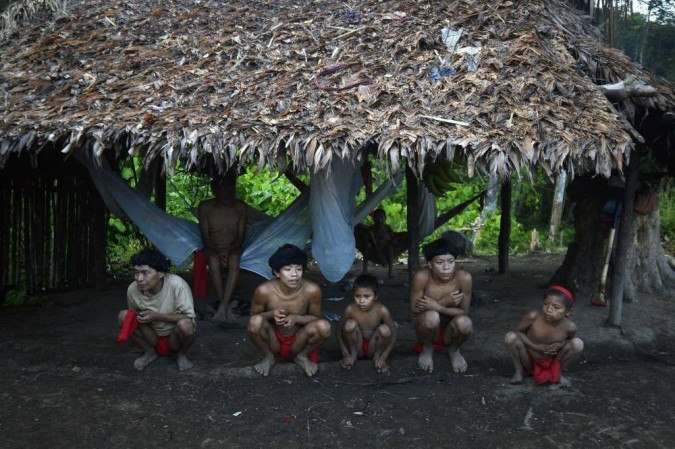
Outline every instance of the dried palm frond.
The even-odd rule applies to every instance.
[[[321,0],[134,0],[122,2],[84,0],[73,5],[70,15],[46,24],[26,24],[11,40],[0,43],[0,167],[13,151],[34,151],[47,141],[65,141],[67,150],[83,146],[119,154],[140,153],[148,160],[161,155],[170,165],[180,159],[191,168],[222,171],[236,163],[285,166],[290,161],[296,170],[322,170],[334,157],[354,158],[367,141],[375,141],[378,156],[394,171],[405,164],[417,171],[438,155],[469,158],[468,171],[494,172],[503,177],[516,168],[540,166],[552,172],[569,165],[607,175],[618,167],[640,133],[633,128],[640,114],[671,109],[675,106],[673,87],[634,64],[623,54],[602,44],[598,33],[562,0],[478,2],[470,0],[449,0],[444,2],[355,0],[348,4]],[[624,99],[619,105],[610,104],[597,85],[617,83],[632,75],[654,88],[652,96]],[[65,1],[32,1],[33,9],[15,9],[11,20],[37,13],[39,6],[64,12]]]

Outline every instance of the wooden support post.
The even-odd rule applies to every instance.
[[[165,172],[159,167],[157,176],[155,180],[155,185],[154,189],[155,195],[155,203],[161,210],[166,211],[166,179]]]
[[[92,234],[94,269],[94,280],[96,291],[103,291],[106,287],[106,227],[106,217],[107,219],[106,209],[102,199],[92,183],[91,187],[92,207]]]
[[[501,195],[501,211],[500,230],[498,240],[498,273],[506,273],[508,269],[511,225],[511,196],[512,188],[510,179],[506,179],[502,182]]]
[[[633,229],[634,213],[633,206],[638,183],[638,168],[641,157],[639,148],[632,156],[627,168],[625,196],[621,219],[617,235],[616,250],[614,257],[615,262],[612,270],[610,294],[611,294],[608,324],[615,326],[620,326],[622,317],[622,310],[625,282],[625,280],[628,275],[628,256],[629,248],[633,243],[633,238],[632,233]]]
[[[414,172],[408,167],[406,171],[407,197],[407,224],[409,240],[408,255],[408,271],[409,285],[412,285],[412,279],[419,266],[419,241],[418,218],[419,214],[418,207],[418,180]]]
[[[557,175],[556,179],[552,209],[550,220],[549,241],[553,243],[557,242],[559,236],[565,195],[565,190],[567,178],[567,173],[563,168]]]

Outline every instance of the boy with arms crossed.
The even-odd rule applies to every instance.
[[[275,354],[285,359],[293,358],[293,362],[299,365],[308,377],[314,375],[318,369],[318,355],[316,351],[323,342],[330,337],[331,327],[328,321],[322,318],[322,300],[320,288],[316,283],[303,278],[303,273],[307,266],[308,259],[306,253],[294,245],[286,244],[278,249],[269,259],[269,264],[276,278],[262,283],[255,290],[250,311],[251,316],[247,328],[247,333],[250,339],[263,355],[263,360],[254,366],[255,371],[266,377],[275,362]]]
[[[351,368],[358,357],[367,358],[372,357],[377,371],[383,373],[388,371],[387,359],[393,348],[396,338],[396,328],[389,311],[384,305],[376,302],[379,296],[379,285],[376,277],[368,274],[362,274],[355,279],[353,290],[354,303],[347,306],[339,323],[338,341],[343,357],[340,363],[343,368]]]
[[[510,382],[514,384],[522,383],[524,374],[530,374],[534,376],[535,383],[559,383],[561,387],[571,387],[571,382],[560,373],[579,357],[583,350],[583,341],[576,337],[576,327],[569,317],[575,302],[573,294],[565,287],[561,285],[552,285],[546,293],[542,309],[528,312],[521,320],[515,332],[508,332],[505,336],[506,347],[515,367],[515,373]]]
[[[416,272],[412,281],[410,297],[410,306],[413,317],[413,321],[419,342],[414,351],[419,352],[418,365],[424,371],[433,372],[433,351],[449,345],[449,355],[454,372],[466,372],[467,364],[460,352],[460,346],[473,334],[472,322],[468,315],[472,294],[472,276],[464,270],[456,270],[455,261],[455,248],[443,239],[438,239],[425,246],[423,250],[427,265]]]

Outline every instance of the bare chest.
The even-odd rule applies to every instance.
[[[549,344],[563,341],[567,339],[567,333],[566,326],[562,323],[556,325],[546,322],[543,318],[539,318],[528,328],[527,337],[535,343],[542,344]]]
[[[362,311],[354,307],[348,317],[356,321],[362,333],[365,338],[370,338],[377,328],[383,322],[380,315],[376,309],[366,312]]]
[[[302,290],[298,292],[290,295],[277,294],[274,298],[271,298],[267,305],[267,310],[281,309],[285,310],[288,314],[301,315],[306,315],[309,307],[309,301]]]

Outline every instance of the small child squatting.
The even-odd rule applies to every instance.
[[[535,383],[559,383],[561,387],[570,387],[571,381],[562,375],[562,371],[568,368],[581,354],[584,346],[582,340],[576,337],[576,327],[569,317],[574,306],[575,300],[571,292],[566,288],[560,285],[552,285],[545,295],[542,309],[530,311],[522,318],[515,331],[508,332],[505,336],[506,349],[514,364],[515,370],[511,383],[516,384],[522,383],[525,374],[533,375]]]
[[[374,275],[362,274],[355,279],[353,290],[354,303],[347,306],[339,323],[339,329],[337,335],[338,341],[343,357],[340,363],[342,367],[348,369],[352,367],[358,358],[373,358],[375,369],[381,373],[388,372],[389,368],[387,361],[396,341],[396,329],[395,324],[387,307],[377,302],[379,295],[379,285],[378,280]]]

